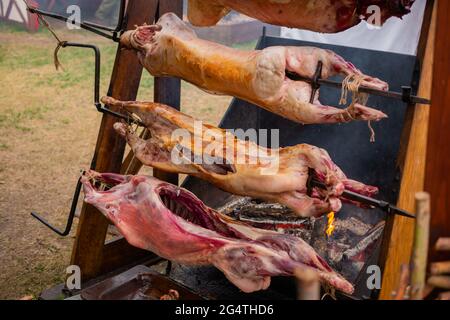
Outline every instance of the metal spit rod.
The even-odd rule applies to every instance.
[[[421,104],[430,105],[431,101],[427,99],[413,95],[412,94],[412,88],[408,86],[402,86],[402,92],[386,91],[370,88],[361,85],[357,91],[379,96],[385,97],[402,101],[409,104]],[[313,90],[310,101],[312,104],[314,99],[316,91],[323,85],[340,89],[342,88],[342,82],[325,79],[321,78],[323,63],[319,60],[314,77],[310,78],[302,76],[294,72],[288,71],[286,69],[286,76],[290,79],[296,81],[302,81],[310,83],[312,86]]]
[[[389,214],[394,214],[406,217],[415,219],[414,215],[387,202],[366,196],[347,190],[342,193],[342,197],[351,200],[355,201],[374,207],[379,208]],[[328,189],[325,183],[321,182],[314,178],[310,178],[308,187],[311,188],[315,187],[324,190]]]
[[[111,40],[118,42],[119,40],[119,35],[123,32],[122,28],[124,19],[126,4],[126,0],[121,0],[119,12],[119,20],[117,26],[114,28],[87,21],[83,21],[78,25],[84,29]],[[58,14],[39,9],[28,4],[29,3],[25,0],[24,1],[27,7],[27,10],[31,13],[56,19],[61,21],[68,22],[75,24],[75,21],[69,21],[68,17]]]
[[[143,126],[141,122],[131,118],[130,116],[116,112],[107,108],[100,103],[100,76],[101,56],[99,48],[95,45],[67,42],[62,42],[62,48],[71,47],[84,48],[93,50],[95,55],[95,68],[94,91],[94,105],[99,112],[119,118],[128,122]],[[59,235],[65,237],[70,233],[74,218],[82,186],[81,177],[80,177],[77,182],[69,214],[67,220],[65,229],[62,230],[52,225],[37,212],[32,212],[31,215],[50,229]],[[89,168],[94,169],[96,160],[95,155]]]

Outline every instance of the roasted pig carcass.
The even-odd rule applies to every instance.
[[[266,149],[250,141],[246,141],[244,136],[240,140],[230,132],[201,122],[168,106],[150,102],[122,102],[109,97],[103,97],[101,101],[107,105],[123,109],[138,116],[151,133],[150,139],[142,139],[125,123],[116,123],[115,128],[127,141],[135,155],[144,164],[165,171],[192,175],[208,181],[220,188],[231,193],[283,204],[291,208],[297,215],[305,217],[316,216],[332,211],[338,212],[341,207],[340,195],[346,189],[370,196],[377,192],[377,189],[349,179],[345,175],[333,162],[325,150],[305,144],[284,148]],[[308,188],[308,178],[313,175],[328,186],[327,191]]]
[[[189,21],[195,26],[210,26],[214,25],[232,10],[234,10],[267,23],[277,25],[326,33],[335,33],[348,29],[373,16],[375,12],[373,5],[380,9],[380,19],[379,23],[383,24],[390,17],[401,17],[409,13],[414,0],[243,0],[189,0],[188,14]]]
[[[293,121],[305,124],[348,122],[354,120],[378,121],[388,116],[381,112],[356,103],[345,109],[322,105],[319,101],[319,93],[315,95],[314,102],[310,103],[312,89],[309,83],[289,79],[286,75],[287,71],[312,79],[319,61],[323,63],[322,77],[326,78],[338,74],[357,79],[359,84],[374,89],[387,90],[388,86],[385,82],[363,74],[352,64],[331,51],[312,47],[271,47],[263,50],[243,51],[227,47],[197,38],[194,32],[173,13],[167,13],[161,17],[156,25],[139,27],[122,35],[121,42],[125,47],[137,50],[141,64],[154,76],[172,76],[181,78],[211,93],[230,95],[250,102]]]
[[[328,264],[305,242],[299,238],[271,231],[254,228],[223,215],[204,205],[197,197],[187,190],[152,177],[140,176],[127,176],[89,171],[81,179],[84,187],[85,201],[99,209],[120,231],[131,245],[153,252],[166,259],[188,265],[213,265],[222,271],[229,280],[244,292],[251,292],[266,289],[270,284],[271,276],[291,276],[297,268],[310,269],[317,273],[322,282],[346,293],[352,293],[353,286],[330,268]]]

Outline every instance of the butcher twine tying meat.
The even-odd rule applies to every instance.
[[[149,102],[122,102],[109,97],[103,97],[102,102],[110,106],[121,108],[138,116],[151,133],[151,137],[146,140],[141,138],[124,123],[115,123],[115,129],[126,138],[136,157],[144,164],[169,172],[189,174],[208,181],[226,191],[239,195],[252,197],[283,204],[289,207],[297,214],[304,217],[316,216],[332,211],[338,212],[341,208],[340,197],[345,188],[370,197],[376,193],[377,189],[349,179],[345,175],[333,162],[325,150],[305,144],[279,149],[269,149],[261,147],[250,141],[239,140],[231,133],[208,124],[200,123],[191,117],[165,105]],[[310,175],[310,167],[314,172],[314,176],[328,186],[327,192],[314,188],[309,196],[307,182]],[[180,129],[189,135],[177,136]]]
[[[85,201],[100,210],[119,230],[131,245],[151,251],[164,258],[187,265],[213,265],[222,271],[231,282],[245,292],[250,292],[267,289],[270,284],[271,276],[291,276],[296,269],[308,269],[316,273],[324,284],[329,285],[349,294],[353,293],[353,286],[338,274],[305,242],[300,238],[271,231],[254,228],[223,215],[204,205],[195,195],[184,189],[152,177],[140,176],[127,176],[89,171],[81,179],[84,189]],[[104,191],[100,186],[107,185],[111,189]]]
[[[401,17],[409,13],[414,0],[244,0],[189,0],[188,13],[189,22],[197,26],[211,26],[215,24],[232,10],[237,11],[266,23],[326,33],[335,33],[348,29],[373,16],[373,5],[380,9],[380,23],[382,24],[391,17]]]
[[[162,16],[156,25],[139,27],[135,30],[124,33],[121,38],[122,45],[137,51],[141,64],[154,76],[174,76],[185,80],[211,93],[231,95],[250,102],[293,121],[304,124],[331,123],[340,123],[354,120],[377,121],[387,117],[384,113],[355,102],[349,110],[322,105],[319,100],[319,90],[314,98],[314,102],[310,103],[312,89],[310,84],[302,81],[294,81],[286,77],[286,70],[312,79],[319,61],[323,63],[323,78],[340,75],[357,79],[359,84],[373,89],[388,90],[388,84],[378,79],[365,75],[354,66],[332,51],[310,47],[270,47],[263,50],[242,51],[197,38],[194,32],[172,12]]]

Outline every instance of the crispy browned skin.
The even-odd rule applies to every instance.
[[[232,10],[234,10],[267,23],[289,27],[305,29],[325,33],[333,33],[345,30],[357,24],[371,16],[372,11],[368,10],[369,5],[377,5],[381,10],[381,23],[394,16],[399,17],[409,13],[414,0],[347,0],[232,0],[189,0],[188,13],[189,22],[197,26],[211,26],[215,24]]]
[[[191,117],[165,105],[149,102],[122,102],[109,97],[105,97],[101,100],[108,105],[122,108],[139,116],[150,131],[151,138],[144,140],[128,128],[126,124],[118,123],[114,126],[118,132],[125,137],[137,158],[146,165],[170,172],[189,174],[208,181],[226,191],[239,195],[252,197],[283,204],[289,207],[300,216],[315,216],[332,211],[339,211],[341,207],[340,196],[345,188],[362,194],[373,195],[377,189],[349,179],[345,175],[333,162],[325,150],[305,144],[279,149],[267,149],[249,141],[239,140],[231,133],[208,124],[198,123]],[[328,192],[315,191],[309,197],[307,193],[307,183],[311,167],[316,177],[327,184]],[[182,131],[184,137],[175,134]],[[197,164],[195,159],[201,159]]]
[[[356,120],[368,120],[377,121],[387,117],[384,113],[358,103],[350,110],[320,104],[318,92],[312,104],[310,100],[312,90],[310,84],[302,81],[294,81],[286,77],[286,70],[296,73],[302,76],[312,78],[319,60],[323,63],[323,79],[336,75],[354,75],[363,79],[362,85],[381,90],[387,90],[388,84],[376,78],[364,74],[351,63],[331,51],[312,47],[270,47],[263,50],[242,51],[197,38],[194,32],[174,14],[169,13],[162,16],[156,25],[139,27],[135,30],[127,32],[121,37],[121,43],[126,47],[136,50],[141,63],[153,76],[174,76],[185,80],[210,93],[230,95],[250,102],[293,121],[304,124],[331,123],[338,123]]]

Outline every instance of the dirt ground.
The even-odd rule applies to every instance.
[[[42,290],[62,281],[69,261],[76,227],[76,222],[69,237],[59,237],[30,216],[30,211],[37,211],[54,224],[63,227],[65,223],[77,178],[81,169],[88,167],[92,158],[101,117],[93,107],[93,56],[82,49],[62,49],[61,60],[65,70],[57,72],[53,64],[53,53],[55,42],[48,32],[29,34],[13,27],[0,25],[0,76],[2,87],[0,91],[0,299],[13,299],[28,295],[37,296]],[[200,119],[218,123],[231,98],[209,95],[190,85],[182,83],[182,110]],[[62,39],[97,44],[102,50],[102,81],[101,92],[106,93],[116,50],[115,44],[96,36],[77,31],[61,31]],[[152,100],[153,79],[144,73],[139,94],[140,99]]]

